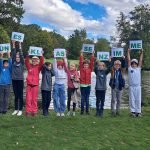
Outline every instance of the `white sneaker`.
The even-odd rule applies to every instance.
[[[70,116],[71,115],[70,111],[68,111],[67,116]]]
[[[60,115],[60,113],[57,113],[56,116],[59,117]]]
[[[22,111],[19,111],[17,114],[17,116],[21,116],[22,115]]]
[[[12,115],[16,115],[18,112],[18,110],[15,110],[12,114]]]
[[[75,112],[74,111],[72,115],[75,116]]]
[[[61,113],[61,116],[64,117],[66,115],[63,113]]]

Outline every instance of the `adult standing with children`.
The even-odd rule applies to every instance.
[[[13,89],[15,97],[14,103],[15,105],[15,109],[13,113],[11,114],[14,115],[20,116],[22,115],[23,103],[23,95],[24,79],[24,59],[23,55],[21,42],[17,42],[13,40],[12,41],[12,48],[13,46],[12,51],[12,81]],[[16,45],[17,43],[18,45],[18,50],[17,52]]]

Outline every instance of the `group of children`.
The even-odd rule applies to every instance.
[[[54,58],[53,66],[51,63],[47,62],[44,63],[44,56],[36,57],[38,56],[32,56],[30,62],[30,56],[26,56],[24,63],[24,59],[20,42],[12,41],[12,51],[10,57],[10,52],[7,53],[8,57],[8,61],[3,59],[3,53],[1,53],[0,62],[0,113],[5,114],[8,108],[8,103],[10,92],[11,83],[12,82],[15,99],[14,103],[15,105],[15,109],[12,115],[22,116],[23,100],[24,76],[24,66],[25,64],[27,70],[26,85],[26,99],[25,103],[26,111],[26,116],[30,115],[35,116],[38,111],[37,101],[38,97],[39,81],[39,75],[41,71],[42,77],[41,87],[42,101],[42,105],[43,115],[47,116],[49,113],[48,109],[51,101],[51,97],[53,97],[54,111],[56,112],[56,116],[65,116],[66,105],[65,84],[67,80],[68,91],[67,89],[68,96],[67,107],[68,111],[67,115],[70,116],[71,115],[75,116],[76,105],[81,98],[81,116],[85,113],[89,116],[89,98],[91,87],[91,74],[94,69],[96,76],[95,96],[96,94],[96,116],[103,117],[105,97],[107,87],[106,86],[107,75],[111,72],[111,76],[109,84],[111,88],[111,110],[112,116],[120,115],[120,106],[122,95],[123,88],[125,87],[125,82],[124,75],[126,68],[125,57],[122,57],[121,61],[117,60],[113,61],[114,57],[109,59],[109,63],[107,68],[105,62],[97,61],[94,63],[95,59],[94,52],[92,53],[91,60],[85,60],[82,51],[81,53],[79,63],[79,73],[77,69],[76,64],[72,63],[68,66],[67,58],[64,58],[61,62]],[[128,61],[129,91],[129,104],[132,117],[141,117],[141,69],[143,57],[143,50],[141,50],[140,58],[139,63],[137,59],[130,59],[130,49],[128,49],[128,53],[127,57]],[[55,79],[53,87],[53,94],[52,91],[52,77],[55,76]],[[73,105],[73,112],[70,111],[71,101]]]

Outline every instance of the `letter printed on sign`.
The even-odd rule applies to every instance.
[[[59,58],[63,57],[61,58],[66,57],[66,50],[62,48],[57,48],[55,49],[54,50],[54,57],[61,57]]]
[[[114,57],[122,57],[124,54],[124,48],[112,48],[111,51],[111,56]]]
[[[10,43],[5,43],[7,44],[0,44],[0,52],[7,53],[7,52],[12,50],[11,49]]]
[[[32,56],[42,56],[43,52],[43,49],[41,47],[37,47],[31,46],[29,48],[29,55]]]
[[[130,41],[129,44],[129,48],[132,49],[142,49],[142,40],[132,40],[134,41]]]
[[[92,44],[83,44],[82,49],[83,52],[88,53],[93,53],[94,49],[94,45]]]
[[[24,34],[22,33],[16,32],[12,32],[12,35],[11,40],[18,41],[19,42],[23,42],[24,38]]]
[[[109,52],[97,52],[97,59],[103,61],[108,61],[110,56]]]

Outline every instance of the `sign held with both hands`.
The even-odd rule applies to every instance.
[[[24,34],[22,33],[16,32],[12,32],[12,35],[11,40],[18,41],[19,42],[23,42],[24,38]]]
[[[0,52],[8,53],[6,52],[11,51],[11,47],[10,43],[5,43],[7,44],[0,44]]]
[[[111,51],[111,56],[114,57],[120,57],[124,56],[124,48],[112,48]]]
[[[132,49],[142,49],[142,40],[132,40],[134,41],[130,41],[129,44],[129,48]]]
[[[97,52],[97,59],[103,61],[108,61],[110,56],[109,52]]]
[[[66,50],[62,48],[57,48],[55,49],[54,50],[54,55],[55,59],[57,57],[63,58],[66,57]]]
[[[94,49],[94,45],[92,44],[83,44],[82,48],[82,52],[89,53],[93,53]]]
[[[43,54],[43,49],[41,47],[37,47],[31,46],[29,48],[29,53],[27,53],[31,56],[42,56]]]

